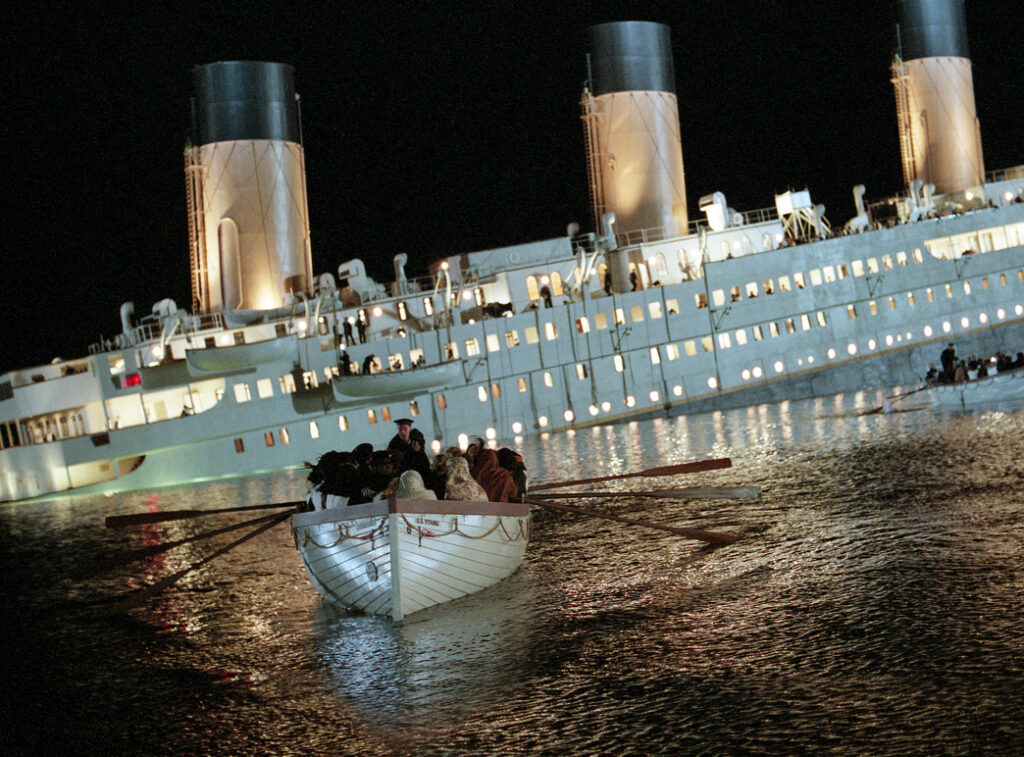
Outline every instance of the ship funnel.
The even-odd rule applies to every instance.
[[[303,148],[300,143],[298,97],[294,90],[292,67],[284,64],[254,61],[230,61],[198,66],[193,69],[192,127],[191,144],[185,151],[194,311],[202,313],[222,309],[272,309],[289,304],[300,294],[312,296],[312,273]]]
[[[648,238],[665,238],[685,233],[688,224],[678,110],[669,30],[667,26],[649,22],[629,21],[597,25],[587,30],[591,79],[583,94],[582,105],[589,180],[595,229],[606,211],[614,211],[620,242],[644,229]]]
[[[914,179],[934,184],[938,194],[981,197],[984,173],[979,123],[976,115],[971,63],[967,43],[964,0],[897,0],[901,49],[891,66],[895,90],[900,144],[905,184],[909,188]]]

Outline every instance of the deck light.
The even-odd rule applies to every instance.
[[[677,384],[672,387],[673,395],[677,397],[682,396],[683,392],[682,386]]]
[[[597,416],[599,412],[599,408],[595,405],[591,404],[588,409],[589,413],[593,416]]]
[[[492,440],[496,439],[496,429],[493,427],[488,427],[485,431],[485,435],[488,440]]]
[[[611,404],[609,401],[605,401],[601,403],[601,408],[603,412],[610,412],[612,408]]]
[[[523,426],[521,422],[517,421],[512,423],[512,427],[513,433],[518,435],[522,432]]]
[[[784,363],[780,360],[776,360],[773,366],[776,373],[781,373],[784,369]]]
[[[625,403],[627,407],[631,408],[635,406],[636,402],[634,395],[627,395],[625,399]]]
[[[649,397],[651,402],[658,402],[660,399],[660,395],[658,391],[650,391]]]
[[[854,343],[849,343],[847,348],[847,352],[851,355],[855,355],[857,352],[857,345]]]
[[[712,389],[716,389],[718,385],[717,377],[712,376],[707,379],[707,383],[708,387]]]
[[[546,428],[549,422],[547,416],[542,415],[538,417],[538,425],[542,428]]]
[[[571,409],[567,410],[563,413],[563,417],[565,421],[570,423],[574,421],[575,415],[574,417],[574,413]]]

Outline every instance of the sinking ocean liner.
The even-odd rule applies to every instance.
[[[902,47],[891,68],[906,189],[898,196],[866,206],[863,187],[854,188],[857,216],[833,227],[808,191],[786,192],[769,209],[737,213],[718,190],[700,197],[701,219],[689,219],[668,28],[646,21],[604,24],[589,29],[588,80],[581,105],[595,231],[509,247],[450,256],[433,264],[429,280],[409,280],[399,254],[390,286],[375,282],[358,259],[314,275],[310,255],[304,165],[291,66],[261,62],[219,62],[194,69],[193,136],[186,153],[192,285],[190,310],[164,299],[140,317],[130,302],[121,307],[122,333],[78,358],[0,375],[0,501],[70,492],[130,490],[281,469],[360,442],[387,443],[396,418],[411,417],[436,449],[478,434],[498,440],[664,413],[695,411],[917,381],[947,341],[970,353],[1017,352],[1024,318],[1024,166],[985,174],[961,0],[904,0],[900,2]]]

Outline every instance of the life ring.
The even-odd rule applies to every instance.
[[[513,251],[508,254],[508,261],[513,264],[517,264],[520,260],[520,255],[515,251]]]

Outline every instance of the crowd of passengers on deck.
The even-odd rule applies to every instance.
[[[511,449],[491,449],[478,437],[464,450],[458,447],[449,447],[431,461],[426,453],[424,436],[407,417],[395,420],[398,430],[385,449],[374,449],[370,443],[361,443],[350,451],[330,451],[321,456],[315,464],[309,464],[308,484],[312,487],[306,503],[309,509],[321,509],[338,504],[331,496],[345,499],[348,506],[379,500],[397,499],[495,502],[521,502],[526,494],[526,468],[520,455]]]

